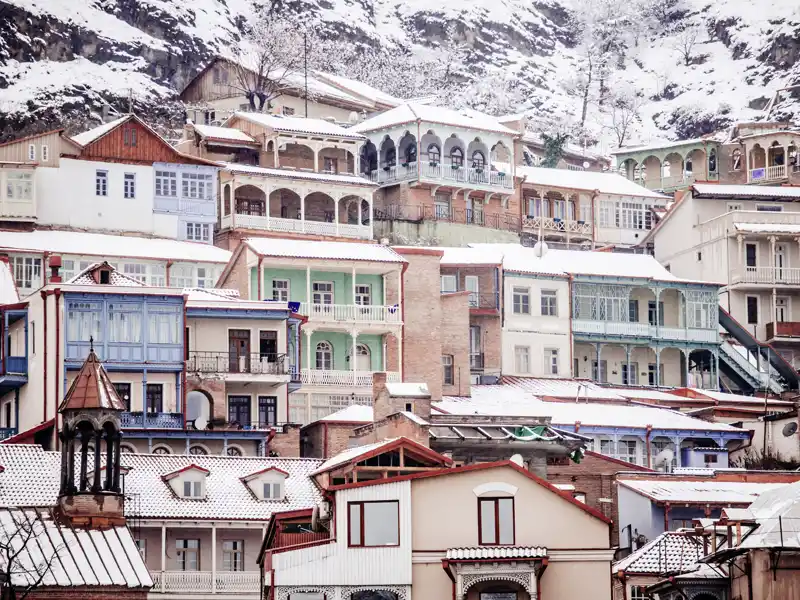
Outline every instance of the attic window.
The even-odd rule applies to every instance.
[[[275,467],[270,467],[243,477],[241,480],[258,500],[268,502],[283,501],[285,498],[285,482],[289,473]]]
[[[279,482],[265,482],[263,485],[263,495],[265,500],[272,501],[279,501],[283,500],[283,484]]]
[[[99,278],[100,284],[110,284],[110,271],[108,270],[101,270],[99,273]]]
[[[137,147],[137,132],[135,128],[131,127],[127,127],[123,129],[124,146]]]
[[[203,498],[202,485],[202,481],[183,481],[183,497],[186,498],[198,499]]]

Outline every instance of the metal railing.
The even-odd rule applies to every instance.
[[[425,220],[430,220],[462,224],[477,225],[494,229],[513,231],[520,231],[520,216],[510,212],[495,213],[486,211],[482,209],[474,209],[463,207],[454,207],[438,205],[392,205],[374,210],[374,217],[376,221],[402,221],[421,222]]]
[[[190,351],[186,364],[187,371],[195,373],[238,373],[276,375],[284,375],[288,373],[288,363],[286,354],[278,354],[256,353],[242,354],[227,352]]]
[[[418,175],[428,179],[443,180],[489,187],[513,188],[513,177],[504,172],[492,170],[488,167],[466,167],[462,165],[444,164],[437,162],[422,162],[422,168],[419,174],[416,160],[407,163],[393,164],[387,164],[362,176],[376,183],[388,183],[412,179],[416,179]]]
[[[787,165],[775,165],[748,170],[748,182],[763,181],[768,181],[784,179],[788,176]]]
[[[480,293],[462,289],[460,290],[456,289],[452,290],[446,289],[442,289],[440,294],[450,294],[468,291],[468,304],[470,309],[499,309],[499,292],[489,293]]]
[[[646,337],[667,340],[715,343],[719,340],[719,333],[717,328],[670,327],[641,322],[593,320],[589,319],[574,319],[573,324],[573,331],[580,333],[587,333],[604,335]]]
[[[170,413],[166,412],[158,413],[128,412],[124,412],[120,414],[120,420],[122,427],[135,428],[176,429],[183,429],[183,413]]]
[[[301,380],[302,384],[315,385],[356,386],[371,386],[373,378],[373,371],[363,371],[312,369],[301,369]],[[399,372],[387,372],[387,382],[401,382],[401,377]]]
[[[381,323],[397,324],[401,322],[401,314],[399,305],[358,305],[320,304],[303,302],[300,306],[300,313],[315,321],[340,322]]]

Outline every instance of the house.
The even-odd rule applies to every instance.
[[[28,382],[28,337],[27,302],[21,302],[11,267],[7,258],[0,256],[0,439],[4,439],[16,433],[14,409],[19,406],[19,390]]]
[[[132,232],[211,244],[214,224],[216,220],[217,170],[215,163],[180,153],[137,115],[129,114],[67,139],[61,130],[0,144],[0,160],[23,161],[25,165],[0,169],[9,180],[7,188],[19,201],[7,198],[4,202],[11,212],[20,212],[20,201],[28,202],[28,221],[36,222],[37,227],[47,226],[109,232]],[[10,215],[12,227],[21,218]]]
[[[750,414],[739,422],[742,428],[753,432],[752,442],[748,448],[744,448],[732,455],[733,459],[744,463],[765,461],[768,465],[772,460],[778,463],[800,463],[800,431],[798,425],[798,412],[795,408],[785,412],[769,412],[765,414],[763,410],[758,414]]]
[[[456,111],[430,105],[406,103],[357,124],[350,129],[367,137],[360,160],[360,173],[379,185],[375,198],[375,229],[379,238],[387,238],[399,243],[436,239],[440,244],[458,246],[466,242],[493,241],[517,242],[519,229],[519,198],[515,183],[514,146],[519,134],[491,117],[474,111]]]
[[[237,111],[222,126],[186,125],[183,140],[176,146],[193,155],[217,161],[223,168],[220,174],[219,232],[216,238],[217,245],[233,250],[243,237],[270,234],[288,237],[308,235],[362,239],[372,239],[372,193],[375,185],[359,175],[360,150],[365,140],[363,135],[326,120]]]
[[[3,398],[2,411],[13,417],[14,442],[33,441],[55,448],[52,433],[57,427],[56,400],[77,376],[86,357],[94,351],[101,358],[126,409],[119,417],[126,434],[125,451],[198,454],[264,455],[268,441],[289,420],[287,399],[298,348],[299,320],[292,318],[286,302],[253,302],[239,299],[232,291],[150,287],[116,270],[105,262],[88,267],[68,282],[51,281],[39,295],[30,296],[26,315],[30,320],[27,338],[29,380],[18,391]]]
[[[371,404],[372,372],[388,372],[389,381],[400,381],[403,370],[403,277],[406,261],[390,248],[379,244],[268,238],[244,238],[220,278],[219,285],[238,290],[242,297],[257,301],[272,300],[289,304],[305,319],[298,367],[301,388],[289,395],[288,421],[303,425],[352,404]]]
[[[582,247],[593,248],[610,245],[629,247],[639,244],[655,224],[652,209],[665,206],[670,199],[612,172],[605,173],[525,166],[518,166],[516,172],[518,177],[522,177],[521,195],[523,242],[532,247],[537,240],[543,240],[558,247]]]
[[[61,280],[68,280],[95,263],[107,261],[125,275],[152,286],[177,288],[209,288],[214,286],[222,270],[229,260],[232,253],[210,244],[134,235],[117,235],[68,230],[37,229],[33,231],[3,231],[0,237],[0,253],[8,257],[20,295],[24,297],[32,294],[51,280],[48,271],[50,258],[57,256],[61,258],[60,271]]]
[[[300,593],[315,598],[439,598],[450,595],[460,600],[475,594],[492,593],[523,598],[572,597],[610,598],[610,568],[609,521],[600,514],[511,461],[447,468],[447,457],[420,450],[416,445],[402,439],[345,451],[323,463],[315,475],[326,490],[328,501],[315,510],[324,538],[287,546],[272,528],[264,541],[259,561],[268,598],[285,598]],[[350,483],[340,482],[335,473],[360,468],[384,475]],[[535,506],[549,517],[545,521],[520,518],[524,506]],[[402,462],[407,451],[415,466],[410,468]],[[441,510],[441,498],[447,498],[447,510]]]
[[[332,119],[345,123],[354,123],[364,114],[384,111],[400,104],[401,100],[365,84],[343,77],[320,72],[290,74],[286,79],[285,89],[262,110],[290,116],[302,116],[321,119]],[[221,123],[236,111],[247,111],[252,109],[239,81],[240,77],[255,77],[255,70],[230,57],[215,57],[181,90],[180,99],[188,106],[187,115],[196,123],[215,126]]]

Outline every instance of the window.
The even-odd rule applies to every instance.
[[[647,593],[647,586],[631,586],[629,596],[630,600],[651,600],[651,597]]]
[[[48,145],[42,145],[41,148],[41,160],[46,163],[49,159],[49,149]]]
[[[527,288],[513,287],[513,310],[514,314],[530,314],[530,296],[529,289]]]
[[[484,154],[480,151],[475,151],[472,156],[472,168],[479,169],[483,169],[486,164],[486,160]]]
[[[616,455],[614,441],[612,440],[604,440],[606,439],[600,441],[600,453],[604,455],[613,457]]]
[[[179,307],[174,306],[148,305],[147,313],[149,334],[148,338],[149,344],[170,344],[175,345],[180,343],[184,332],[182,331],[180,326]]]
[[[704,457],[704,462],[707,464],[714,464],[718,463],[718,455],[714,454],[705,454]]]
[[[450,150],[450,159],[451,165],[461,167],[459,166],[463,166],[464,158],[463,152],[460,148],[456,147]]]
[[[122,267],[124,274],[142,283],[147,284],[147,265],[139,263],[123,263]]]
[[[648,323],[654,326],[657,322],[659,326],[664,326],[664,302],[660,301],[658,303],[658,313],[656,313],[656,301],[648,301]]]
[[[661,364],[657,373],[657,365],[654,363],[650,363],[648,366],[648,385],[651,386],[659,385],[663,384],[664,373],[663,370],[663,364]]]
[[[611,227],[615,226],[615,216],[616,212],[615,203],[610,201],[600,201],[599,212],[599,227]]]
[[[158,265],[150,264],[150,285],[164,287],[166,284],[166,265]]]
[[[283,115],[286,116],[291,116],[295,115],[295,109],[291,107],[285,106],[284,105],[281,109]]]
[[[42,282],[42,258],[16,256],[18,257],[10,257],[10,263],[13,270],[16,284],[18,288],[32,289],[40,286]]]
[[[272,300],[280,302],[288,302],[290,297],[290,280],[274,279],[272,283]]]
[[[314,305],[333,305],[334,294],[333,283],[329,282],[314,282],[312,285],[312,300]]]
[[[135,543],[138,550],[143,560],[146,561],[146,540],[140,539],[135,539]]]
[[[371,285],[355,285],[355,304],[361,306],[368,306],[372,304],[371,297]]]
[[[515,539],[514,498],[478,498],[479,545],[513,545]]]
[[[629,363],[624,363],[621,365],[622,377],[622,383],[625,385],[638,385],[638,363],[634,362]]]
[[[348,546],[368,547],[399,546],[399,503],[395,501],[380,501],[376,502],[348,502]]]
[[[526,374],[530,373],[530,348],[526,346],[515,346],[514,352],[515,360],[515,369],[518,374]]]
[[[131,410],[130,404],[131,396],[131,383],[114,383],[115,390],[120,398],[125,404],[127,412]]]
[[[18,171],[10,171],[7,176],[6,189],[6,194],[8,199],[21,200],[33,200],[33,176],[29,173]]]
[[[637,442],[630,440],[619,440],[617,447],[618,453],[617,458],[621,460],[635,464],[637,463]]]
[[[443,383],[446,385],[454,385],[454,361],[452,355],[442,355],[441,362],[442,360],[443,374]]]
[[[332,370],[333,366],[333,351],[330,343],[324,341],[318,343],[316,347],[316,358],[315,369]]]
[[[637,300],[629,300],[629,305],[628,318],[629,322],[639,322],[639,304]]]
[[[702,262],[702,252],[700,251],[699,250],[696,254],[697,260],[698,262]]]
[[[125,173],[124,176],[124,198],[129,199],[135,198],[135,174]]]
[[[759,322],[758,315],[759,312],[758,307],[758,297],[752,296],[746,296],[747,320],[747,324],[756,324]]]
[[[558,349],[544,349],[545,359],[545,373],[552,375],[558,375],[559,371],[559,353]]]
[[[146,410],[147,414],[158,414],[163,412],[163,384],[152,384],[148,383],[146,386]]]
[[[132,127],[125,127],[123,131],[123,140],[124,146],[135,147],[137,146],[137,130]]]
[[[96,195],[104,197],[108,195],[108,175],[107,171],[103,170],[96,170]]]
[[[156,170],[155,175],[155,192],[157,196],[168,197],[177,197],[177,172]]]
[[[770,205],[758,204],[755,209],[759,212],[783,212],[783,205]]]
[[[439,146],[435,144],[429,145],[427,150],[428,158],[429,162],[433,165],[437,165],[440,161],[441,156],[441,152]]]
[[[757,244],[753,243],[746,243],[745,247],[746,263],[746,267],[757,267]]]
[[[732,170],[735,171],[741,170],[742,166],[742,154],[740,149],[734,149],[732,153]]]
[[[179,571],[199,571],[199,540],[195,539],[178,539],[176,542],[176,557]]]
[[[743,205],[740,203],[728,203],[727,206],[727,212],[731,212],[744,210],[743,209]]]
[[[334,174],[338,172],[338,159],[331,157],[323,157],[323,168],[324,172],[329,173],[334,173]]]
[[[196,223],[186,223],[186,237],[187,241],[210,242],[210,224]]]
[[[108,320],[107,324],[108,332],[108,341],[112,342],[129,343],[134,343],[139,344],[142,340],[142,324],[141,305],[132,303],[119,303],[115,302],[108,305]]]
[[[202,481],[183,481],[183,497],[188,498],[203,498],[202,487]]]
[[[277,423],[277,397],[273,396],[258,396],[258,422],[261,427],[270,426],[275,426]],[[268,361],[275,355],[267,355],[266,358]],[[262,362],[264,359],[262,354],[262,356]]]
[[[265,500],[282,500],[283,498],[282,484],[277,482],[265,482],[263,485],[263,492]]]
[[[457,291],[457,280],[455,275],[441,275],[440,282],[440,289],[442,293],[452,293]]]
[[[541,316],[558,316],[557,305],[557,292],[554,290],[541,290]]]
[[[36,148],[34,144],[29,144],[28,147],[28,160],[33,161],[37,160],[36,159]]]
[[[620,219],[620,227],[627,229],[644,229],[644,205],[639,203],[621,202]]]
[[[101,302],[69,302],[67,309],[67,340],[73,342],[87,342],[91,336],[96,344],[102,341],[102,335],[101,322],[103,309]]]
[[[186,198],[195,199],[212,199],[212,177],[210,174],[188,173],[182,173],[181,177],[182,189],[182,196]]]
[[[223,541],[223,571],[244,571],[244,554],[243,552],[244,540],[230,540],[226,541]]]
[[[598,363],[595,359],[592,363],[592,380],[595,381],[604,383],[607,382],[607,361],[601,359],[598,372]]]
[[[215,276],[214,271],[205,267],[197,267],[197,287],[202,288],[210,288],[214,286],[215,280]]]

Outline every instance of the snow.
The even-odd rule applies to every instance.
[[[444,254],[440,262],[441,266],[473,265],[498,266],[502,264],[503,257],[499,250],[475,247],[448,247],[442,249]]]
[[[712,197],[717,196],[726,198],[747,197],[778,198],[800,198],[800,187],[770,186],[747,185],[707,184],[694,184],[692,187],[694,197]]]
[[[312,473],[313,476],[330,470],[338,466],[345,464],[362,455],[389,445],[402,438],[390,438],[379,442],[370,444],[363,445],[347,449],[325,461],[321,466]]]
[[[417,415],[411,412],[407,411],[402,411],[398,414],[401,414],[410,420],[420,425],[429,427],[430,423]]]
[[[105,135],[129,119],[131,115],[126,115],[124,116],[79,134],[72,137],[71,139],[82,146],[85,146]]]
[[[800,548],[800,482],[777,487],[762,494],[749,508],[752,517],[756,519],[759,525],[757,529],[745,538],[740,547],[744,549],[759,548]]]
[[[545,187],[592,191],[596,190],[603,194],[622,196],[632,196],[656,199],[666,201],[671,198],[648,189],[616,173],[607,173],[588,171],[574,171],[565,169],[519,166],[516,169],[516,176],[525,177],[524,184]]]
[[[785,224],[775,223],[771,224],[761,223],[734,223],[735,230],[745,233],[771,233],[794,234],[800,233],[800,225],[796,224]]]
[[[332,422],[357,423],[368,423],[373,421],[373,410],[372,406],[354,404],[320,419],[317,421]]]
[[[245,142],[252,143],[258,143],[251,136],[244,132],[234,128],[227,127],[193,124],[193,129],[198,132],[201,136],[215,139]]]
[[[5,231],[0,238],[0,249],[13,252],[46,252],[85,256],[125,257],[160,260],[168,259],[183,261],[228,264],[232,252],[207,244],[179,241],[170,239],[154,238],[55,230],[36,230],[28,232]]]
[[[382,263],[403,263],[407,262],[402,257],[387,246],[374,243],[358,243],[269,238],[248,238],[243,241],[259,256],[291,258],[366,261]]]
[[[656,538],[621,560],[613,564],[611,571],[615,574],[623,570],[627,575],[638,574],[646,574],[664,575],[668,573],[682,573],[686,571],[693,571],[698,568],[697,561],[704,556],[703,547],[693,536],[678,532],[669,531],[661,534]]]
[[[363,133],[391,128],[395,126],[416,122],[430,123],[476,130],[488,131],[517,137],[517,132],[504,126],[493,117],[475,111],[461,112],[447,108],[416,103],[406,103],[368,119],[354,126],[351,130]]]
[[[375,187],[377,185],[364,178],[355,175],[319,173],[304,170],[278,169],[253,166],[242,164],[221,162],[217,163],[226,169],[234,172],[247,174],[264,175],[275,177],[284,177],[298,179],[335,182],[370,187]]]
[[[727,393],[713,390],[689,388],[694,394],[710,398],[720,403],[725,403],[726,405],[747,404],[755,404],[764,405],[764,399],[758,397]],[[770,405],[783,404],[789,407],[793,407],[794,403],[788,400],[770,399],[769,402]]]
[[[390,396],[395,397],[408,397],[413,398],[426,397],[430,397],[430,393],[427,384],[423,383],[403,382],[387,382],[385,385]]]
[[[682,140],[676,140],[672,141],[666,140],[659,142],[634,146],[625,146],[609,153],[613,156],[624,154],[638,153],[644,151],[654,151],[674,148],[678,149],[686,146],[703,144],[705,142],[714,142],[716,138],[710,137]]]
[[[763,493],[787,486],[786,483],[736,481],[721,481],[717,479],[710,479],[706,481],[659,480],[628,480],[620,478],[617,483],[659,502],[691,502],[715,504],[749,504],[753,502]]]
[[[237,112],[228,119],[227,123],[236,118],[243,119],[270,129],[283,132],[306,133],[330,136],[346,139],[364,140],[364,136],[331,122],[321,119],[277,115],[262,113]]]
[[[399,106],[404,100],[385,93],[367,84],[349,78],[322,72],[315,72],[316,77],[333,85],[342,88],[348,92],[367,99],[377,104],[387,105],[391,107]]]
[[[7,260],[0,260],[0,306],[10,304],[14,304],[18,303],[20,299],[16,285],[15,278],[9,263]]]

